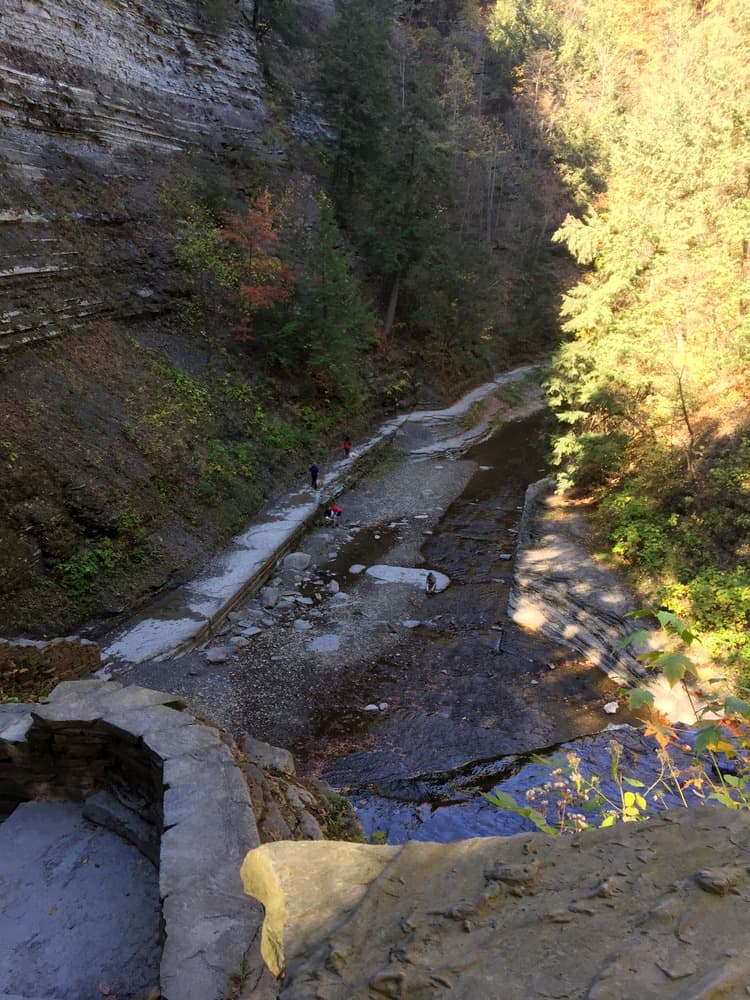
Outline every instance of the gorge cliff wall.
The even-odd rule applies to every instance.
[[[180,388],[219,382],[198,323],[184,320],[191,287],[176,263],[175,247],[196,191],[220,213],[245,204],[268,180],[299,169],[289,136],[304,144],[309,131],[302,52],[288,49],[273,30],[257,43],[252,0],[1,0],[0,12],[0,635],[43,638],[77,631],[82,623],[120,614],[202,561],[241,526],[244,515],[256,509],[272,473],[213,482],[208,455],[217,440],[224,453],[235,445],[235,401],[221,399],[202,422],[189,417]],[[300,28],[314,37],[331,8],[330,0],[307,0],[299,6]]]
[[[5,0],[0,17],[0,350],[53,338],[105,317],[130,321],[170,311],[181,288],[171,264],[171,250],[161,236],[159,192],[186,156],[210,164],[230,164],[249,150],[262,150],[268,115],[247,0],[221,6],[221,0],[152,0],[147,4],[117,0]]]

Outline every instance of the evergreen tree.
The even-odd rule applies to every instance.
[[[393,75],[395,63],[394,51],[390,43],[394,22],[394,0],[335,0],[335,14],[323,37],[320,50],[321,70],[318,85],[325,114],[335,136],[332,154],[332,180],[334,200],[340,215],[353,210],[356,190],[367,181],[382,152],[383,136],[392,118],[394,108]]]
[[[329,201],[324,195],[320,197],[318,223],[308,238],[291,314],[283,321],[275,325],[273,331],[274,350],[280,363],[286,367],[303,364],[309,371],[311,383],[325,397],[350,398],[360,383],[363,356],[374,340],[375,318],[371,309],[362,299],[352,265],[351,256],[346,250]]]

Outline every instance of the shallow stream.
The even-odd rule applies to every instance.
[[[366,833],[397,843],[411,838],[447,841],[472,836],[511,833],[530,828],[528,821],[489,804],[479,792],[506,785],[521,801],[525,789],[539,783],[546,771],[528,755],[541,749],[551,755],[560,744],[576,741],[573,747],[596,772],[609,772],[607,746],[613,734],[597,736],[612,720],[602,707],[619,693],[603,673],[562,646],[518,628],[506,615],[517,529],[527,486],[545,474],[542,446],[542,416],[508,424],[466,455],[477,467],[460,497],[448,507],[434,528],[425,532],[422,548],[423,565],[448,574],[453,582],[445,592],[423,600],[422,616],[409,622],[408,636],[391,646],[363,673],[345,681],[336,699],[330,699],[318,716],[312,735],[294,748],[302,772],[317,773],[351,797]],[[398,543],[398,521],[361,531],[318,570],[340,578],[352,563],[396,562],[388,556]],[[645,747],[641,736],[629,730],[621,734],[633,756]],[[429,493],[430,460],[423,460],[426,503]],[[345,510],[356,509],[356,496],[340,500]],[[383,711],[361,712],[367,704],[388,706]],[[637,721],[619,710],[616,722]]]

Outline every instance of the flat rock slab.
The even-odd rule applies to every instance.
[[[425,589],[427,574],[431,571],[436,580],[436,592],[440,592],[446,589],[450,583],[450,577],[435,570],[418,568],[383,565],[375,565],[367,568],[365,573],[375,579],[383,582],[402,583],[415,585]]]
[[[307,650],[311,652],[317,652],[321,653],[328,652],[334,652],[338,650],[340,646],[340,640],[338,636],[333,634],[326,634],[313,639],[307,646]]]
[[[157,869],[133,846],[83,817],[81,807],[68,803],[36,802],[21,804],[0,828],[0,996],[78,998],[102,996],[100,985],[105,984],[120,1000],[147,995],[159,982],[160,948],[158,944],[160,912]]]
[[[642,997],[678,1000],[744,996],[750,980],[750,914],[746,901],[750,888],[750,816],[717,806],[667,812],[657,819],[562,837],[533,834],[435,844],[412,841],[399,848],[339,843],[274,843],[249,853],[243,866],[243,884],[267,906],[262,948],[271,967],[286,968],[281,1000],[350,1000],[354,997],[428,997],[448,1000],[574,998],[601,1000]]]

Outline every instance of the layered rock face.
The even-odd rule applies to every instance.
[[[624,618],[635,607],[633,597],[625,590],[615,570],[595,560],[590,550],[590,528],[585,509],[552,495],[553,483],[549,480],[542,480],[528,488],[519,534],[513,585],[509,596],[508,611],[517,624],[567,643],[619,682],[625,684],[642,681],[643,669],[631,652],[617,648],[622,639],[637,629]]]
[[[226,0],[151,0],[147,5],[118,0],[5,0],[0,17],[0,350],[51,338],[104,317],[129,320],[167,311],[179,289],[159,223],[159,195],[163,182],[173,177],[176,163],[188,157],[205,164],[207,174],[218,158],[229,162],[260,144],[266,115],[247,0]]]

